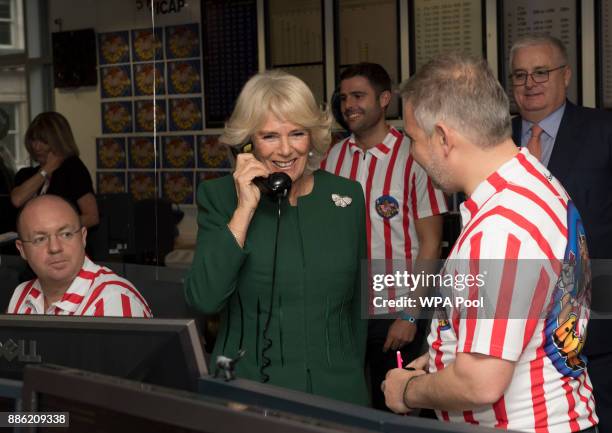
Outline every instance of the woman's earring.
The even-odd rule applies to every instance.
[[[309,157],[311,157],[315,154],[311,151],[309,151],[308,154]]]

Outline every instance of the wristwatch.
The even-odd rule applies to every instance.
[[[42,169],[37,172],[43,177],[43,179],[47,180],[48,176],[48,175],[47,171],[46,171]]]
[[[411,323],[415,323],[416,322],[416,318],[413,316],[405,312],[402,312],[400,316],[401,319],[407,321]]]

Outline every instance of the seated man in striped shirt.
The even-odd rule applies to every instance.
[[[11,314],[32,314],[137,317],[151,317],[152,313],[145,300],[130,282],[118,276],[109,269],[95,264],[85,255],[87,229],[80,224],[79,215],[72,205],[59,196],[51,195],[43,195],[29,201],[22,209],[17,219],[17,229],[19,236],[16,245],[23,259],[27,261],[38,278],[19,284],[11,298],[7,312]]]
[[[461,206],[463,228],[443,268],[440,289],[446,303],[439,307],[430,328],[428,353],[411,363],[414,371],[396,368],[388,372],[383,386],[387,404],[393,411],[406,413],[415,408],[434,408],[440,420],[529,432],[567,433],[580,431],[594,433],[598,422],[586,358],[582,352],[590,315],[590,272],[587,245],[579,213],[561,183],[524,147],[519,150],[511,139],[511,123],[507,96],[485,61],[456,55],[445,55],[432,60],[402,86],[405,132],[411,138],[412,154],[444,192],[463,191],[469,197]]]

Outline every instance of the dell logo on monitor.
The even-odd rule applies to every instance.
[[[19,340],[16,344],[11,338],[4,343],[0,343],[0,359],[4,359],[10,362],[16,358],[19,362],[34,362],[38,363],[43,362],[41,358],[36,352],[36,341],[32,340],[28,341],[28,353],[26,353],[26,340]]]

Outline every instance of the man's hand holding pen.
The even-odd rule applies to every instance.
[[[410,391],[410,384],[416,378],[427,373],[429,358],[429,354],[427,353],[414,360],[404,368],[396,368],[389,371],[381,385],[381,389],[385,395],[385,402],[388,407],[396,413],[409,413],[416,408],[410,407],[407,397]]]

